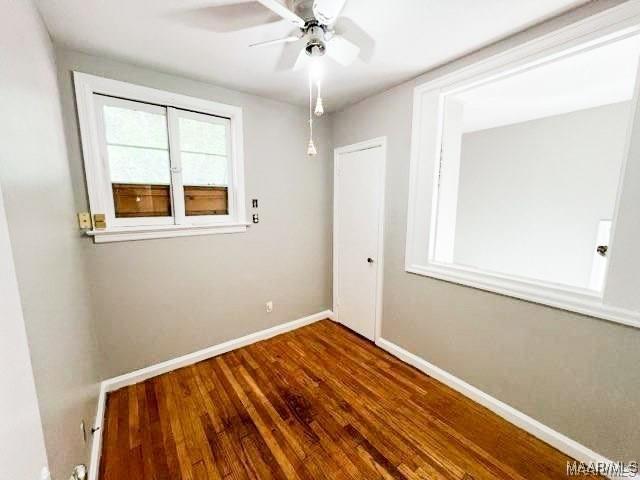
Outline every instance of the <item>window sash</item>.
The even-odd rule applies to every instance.
[[[175,207],[175,213],[176,225],[195,225],[227,223],[236,218],[236,197],[233,182],[235,177],[231,136],[231,123],[229,119],[175,108],[168,106],[169,144],[171,163],[171,174],[173,189],[173,200]],[[182,158],[180,142],[179,118],[187,118],[213,124],[225,126],[226,155],[227,163],[227,175],[228,215],[209,215],[187,216],[185,207]]]
[[[101,194],[108,227],[136,227],[173,225],[180,226],[224,225],[236,221],[238,217],[235,181],[237,174],[235,170],[233,146],[230,119],[209,114],[200,113],[167,106],[162,106],[99,94],[93,94],[97,114],[96,119],[99,145],[100,149]],[[104,113],[104,106],[110,106],[164,115],[167,123],[168,146],[170,177],[171,216],[122,218],[115,215],[115,211]],[[189,118],[204,122],[225,126],[225,132],[228,186],[227,186],[228,215],[209,215],[187,216],[185,208],[184,189],[182,178],[182,166],[179,123],[179,118]]]
[[[112,184],[105,123],[104,116],[104,106],[110,106],[140,111],[167,116],[166,107],[102,95],[94,94],[94,99],[97,113],[96,118],[99,139],[100,153],[100,163],[99,167],[102,174],[101,187],[107,226],[112,227],[170,225],[174,225],[175,207],[172,197],[171,202],[172,216],[152,217],[118,218],[115,214],[115,208],[112,190]],[[169,148],[169,158],[171,163],[171,152]]]

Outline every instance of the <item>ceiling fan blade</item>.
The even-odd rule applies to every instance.
[[[303,19],[287,8],[278,0],[256,0],[264,6],[280,16],[284,19],[288,20],[299,27],[303,27],[305,25],[305,21]]]
[[[292,35],[284,38],[253,43],[248,46],[253,47],[260,47],[267,46],[284,43],[290,43],[295,42],[301,39],[301,37]]]
[[[289,43],[284,46],[282,53],[277,65],[277,71],[296,70],[301,69],[306,63],[308,56],[303,48],[297,43]]]
[[[327,55],[343,66],[347,66],[352,64],[357,59],[360,52],[360,47],[353,43],[341,35],[335,34],[329,42],[327,48]]]
[[[313,12],[315,17],[322,23],[326,25],[331,25],[336,21],[344,8],[347,0],[315,0],[313,6]]]
[[[224,33],[247,29],[261,25],[266,25],[283,20],[282,18],[256,1],[242,2],[238,0],[233,0],[233,3],[229,3],[177,10],[170,13],[170,21],[177,21],[191,28],[197,28],[215,32]]]
[[[343,37],[359,47],[360,49],[359,57],[365,62],[370,62],[373,56],[375,49],[375,41],[372,37],[350,18],[342,16],[337,21],[335,25],[335,30],[337,34]]]

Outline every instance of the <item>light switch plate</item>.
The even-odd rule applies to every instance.
[[[81,212],[76,216],[78,216],[78,220],[79,228],[85,230],[91,229],[92,225],[91,220],[91,216],[89,212]]]
[[[106,227],[106,218],[105,214],[101,213],[98,213],[93,215],[93,225],[95,229],[105,229]]]

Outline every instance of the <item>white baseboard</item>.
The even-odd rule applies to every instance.
[[[410,352],[383,338],[379,338],[375,341],[377,345],[402,361],[414,367],[448,386],[495,413],[511,423],[580,462],[601,465],[614,463],[603,456],[532,418],[522,412],[495,398],[455,376],[428,362],[422,358]]]
[[[105,414],[107,392],[103,381],[100,385],[98,401],[96,412],[96,417],[92,428],[98,428],[98,430],[92,432],[92,442],[89,469],[88,480],[98,480],[99,469],[100,465],[100,459],[102,450],[103,430],[103,422]]]
[[[89,473],[89,480],[98,480],[99,465],[102,448],[102,436],[107,394],[118,389],[141,382],[148,379],[213,357],[299,328],[327,318],[334,319],[334,314],[330,309],[321,312],[235,339],[141,369],[116,377],[102,381],[100,385],[100,390],[94,428],[98,428],[93,437]]]
[[[213,346],[131,372],[102,382],[108,392],[141,382],[145,380],[210,358],[277,335],[293,330],[320,320],[333,317],[333,311],[328,310],[282,324]]]

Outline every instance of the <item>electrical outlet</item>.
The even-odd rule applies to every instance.
[[[266,309],[267,313],[271,313],[273,310],[273,303],[272,301],[268,301],[265,306],[266,306]]]

